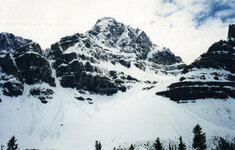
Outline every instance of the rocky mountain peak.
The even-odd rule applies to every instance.
[[[107,26],[116,25],[116,26],[121,24],[123,24],[117,21],[115,21],[117,20],[111,17],[104,17],[102,18],[97,20],[95,26],[103,26],[103,27]]]
[[[96,23],[91,31],[92,34],[97,35],[100,33],[106,34],[104,35],[109,38],[109,37],[114,36],[114,35],[119,36],[123,33],[125,28],[124,26],[125,25],[121,23],[116,21],[114,18],[109,17],[106,17],[99,19]]]
[[[235,38],[235,24],[231,24],[230,26],[229,24],[228,37],[229,38]]]
[[[120,22],[118,22],[114,19],[109,17],[104,17],[106,18],[99,19],[96,23],[95,25],[88,33],[94,36],[96,40],[100,41],[101,44],[102,42],[105,46],[115,48],[121,49],[121,51],[128,53],[134,53],[141,59],[146,59],[148,53],[153,49],[154,49],[154,45],[149,38],[145,32],[138,29],[139,28],[135,29],[131,27]]]

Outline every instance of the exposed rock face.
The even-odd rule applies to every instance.
[[[11,82],[7,82],[3,83],[2,87],[3,89],[3,94],[7,96],[18,96],[23,94],[24,86],[20,83],[12,81]]]
[[[223,99],[228,98],[230,97],[235,98],[235,89],[234,91],[235,83],[233,82],[197,82],[199,81],[193,82],[188,82],[190,81],[186,82],[179,82],[171,84],[168,91],[161,92],[157,92],[157,95],[162,95],[168,97],[172,100],[175,101],[186,100],[190,100],[203,99],[210,98]]]
[[[0,33],[0,42],[2,42],[2,45],[0,45],[0,51],[1,55],[0,60],[0,66],[1,74],[0,78],[2,82],[1,86],[3,89],[3,94],[9,96],[18,96],[23,94],[24,86],[25,83],[31,85],[39,83],[47,83],[52,86],[55,86],[55,79],[51,75],[52,71],[48,61],[44,56],[43,52],[41,49],[40,45],[29,40],[18,37],[8,33]]]
[[[235,98],[235,74],[234,76],[235,70],[235,41],[232,37],[234,36],[234,25],[229,25],[229,32],[228,37],[230,38],[226,41],[220,41],[215,43],[209,48],[207,52],[203,54],[196,60],[191,64],[185,67],[182,72],[182,76],[179,82],[174,83],[169,86],[167,91],[159,92],[155,94],[168,97],[172,100],[176,101],[185,100],[192,100],[210,98],[225,99],[230,97]]]
[[[43,82],[47,83],[52,86],[55,86],[55,79],[51,77],[52,70],[51,72],[50,66],[47,60],[40,55],[32,53],[27,53],[15,59],[16,63],[23,78],[25,83],[29,84],[29,85],[37,83]]]
[[[15,77],[15,78],[21,82],[23,82],[23,78],[21,74],[20,74],[18,69],[16,65],[14,60],[9,53],[5,56],[6,57],[0,58],[0,65],[2,73],[4,73],[7,75],[5,76],[10,75],[11,75]],[[4,79],[4,77],[1,78]]]
[[[16,63],[18,69],[24,80],[24,82],[31,85],[37,83],[43,82],[47,83],[52,86],[55,86],[55,80],[51,75],[52,71],[51,70],[50,65],[48,61],[43,55],[43,53],[39,45],[39,44],[32,42],[21,47],[14,52],[15,63]]]
[[[13,58],[11,57],[9,53],[5,56],[6,57],[0,58],[0,65],[2,73],[1,76],[2,85],[1,86],[3,89],[3,94],[9,96],[17,96],[22,95],[24,89],[23,82],[23,78],[21,74],[19,72]]]
[[[79,40],[79,38],[78,40],[79,36],[83,36],[80,34],[76,34],[72,36],[68,36],[61,38],[61,40],[60,41],[54,44],[52,44],[50,50],[48,52],[48,57],[53,59],[57,59],[60,55],[62,55],[63,52],[70,47],[75,45]]]
[[[68,54],[63,54],[57,59],[53,65],[55,67],[56,71],[56,76],[61,78],[60,82],[62,87],[66,87],[75,88],[79,90],[81,89],[95,93],[102,94],[111,95],[117,92],[118,90],[117,86],[108,78],[98,76],[100,75],[94,75],[96,76],[89,74],[94,71],[93,66],[88,62],[85,63],[85,65],[77,60],[76,61],[77,57],[76,53],[70,53]]]
[[[180,57],[176,57],[169,49],[165,49],[164,51],[161,51],[157,53],[154,53],[152,58],[149,59],[155,63],[165,65],[171,65],[173,64],[182,62],[182,59]]]
[[[39,99],[42,103],[46,104],[48,101],[46,100],[51,99],[53,98],[52,96],[54,92],[53,91],[53,90],[45,88],[41,88],[35,87],[36,88],[32,88],[29,93],[30,93],[30,95]]]
[[[64,87],[69,87],[73,88],[86,90],[91,92],[100,94],[104,95],[111,95],[117,92],[118,90],[118,88],[115,83],[111,82],[112,81],[108,78],[98,76],[94,76],[87,74],[84,72],[81,73],[73,76],[64,76],[61,81],[61,85]]]
[[[0,33],[0,55],[1,55],[5,54],[4,55],[9,52],[13,50],[15,50],[28,43],[33,42],[30,40],[21,38],[21,37],[14,36],[14,35],[10,33],[6,33],[2,32],[4,33]]]

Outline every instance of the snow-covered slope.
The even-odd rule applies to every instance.
[[[60,149],[93,149],[95,140],[102,141],[104,149],[111,149],[115,146],[125,143],[129,144],[138,141],[153,140],[158,136],[166,140],[169,138],[177,140],[180,135],[189,143],[193,135],[191,131],[195,124],[199,123],[206,132],[208,137],[217,134],[221,136],[228,135],[235,135],[235,104],[234,99],[228,99],[225,101],[211,99],[205,100],[200,100],[195,103],[178,104],[166,98],[155,95],[155,91],[165,89],[167,84],[174,81],[176,77],[167,77],[163,75],[148,74],[140,71],[142,77],[147,77],[151,81],[158,78],[158,83],[153,85],[148,83],[138,83],[125,93],[119,92],[112,96],[103,96],[87,94],[81,94],[77,91],[73,89],[69,89],[65,90],[61,87],[51,88],[54,92],[53,97],[46,105],[41,103],[37,98],[30,95],[29,91],[32,87],[28,86],[21,97],[13,98],[2,96],[3,101],[0,105],[0,132],[1,134],[0,143],[6,143],[12,135],[16,135],[21,148]],[[79,101],[74,97],[92,98],[93,104],[89,104],[89,100]],[[143,90],[144,88],[154,86],[149,90]],[[130,69],[135,71],[135,68]]]
[[[22,44],[8,44],[8,49],[2,48],[0,60],[0,129],[0,143],[5,145],[12,135],[16,136],[20,148],[52,149],[65,150],[87,150],[94,149],[95,140],[101,141],[105,150],[111,149],[115,146],[129,144],[141,141],[155,140],[158,136],[164,140],[176,140],[181,135],[187,144],[191,143],[192,135],[192,129],[198,122],[209,137],[215,135],[223,136],[228,135],[235,136],[235,103],[234,98],[228,97],[223,100],[209,98],[205,100],[197,99],[196,103],[191,102],[178,104],[168,98],[156,95],[156,92],[167,90],[167,86],[180,80],[190,81],[192,76],[201,81],[217,81],[213,74],[216,70],[209,68],[187,68],[187,74],[179,74],[185,67],[180,58],[175,56],[169,49],[158,46],[152,43],[146,34],[138,29],[134,29],[119,22],[112,18],[101,18],[91,30],[85,33],[64,37],[45,51],[41,50],[39,44],[31,41],[25,42],[21,37],[10,37],[4,32],[0,37],[9,43],[17,42]],[[217,73],[218,80],[227,81],[227,75],[234,75],[228,70],[224,69]],[[205,75],[205,79],[200,78],[201,74]]]
[[[3,97],[4,101],[0,104],[0,132],[1,134],[0,143],[4,144],[9,140],[12,135],[16,135],[21,148],[59,149],[63,150],[68,149],[72,150],[79,149],[93,149],[95,140],[101,141],[104,149],[111,149],[115,146],[121,145],[127,143],[128,145],[137,141],[153,140],[158,136],[165,140],[170,139],[177,140],[178,136],[182,136],[187,143],[190,143],[193,135],[191,130],[198,122],[206,133],[208,138],[213,135],[218,135],[222,136],[229,135],[235,135],[235,104],[234,99],[228,99],[224,101],[212,99],[204,100],[199,100],[195,103],[190,103],[178,104],[166,98],[155,95],[155,91],[166,88],[167,82],[174,81],[174,77],[168,77],[157,75],[147,74],[143,72],[142,77],[147,76],[151,80],[157,78],[161,79],[151,90],[142,90],[153,85],[146,83],[138,83],[125,93],[119,92],[112,96],[104,96],[85,94],[81,94],[75,90],[71,89],[64,90],[62,87],[51,88],[54,90],[53,98],[46,105],[41,103],[38,99],[28,94],[31,87],[27,87],[22,97],[15,98]],[[75,98],[80,96],[93,99],[93,104],[89,104],[89,101],[80,101]]]

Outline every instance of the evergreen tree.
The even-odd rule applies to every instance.
[[[95,150],[101,150],[102,148],[102,146],[100,142],[98,141],[96,141],[95,146]]]
[[[179,140],[178,150],[186,150],[186,146],[182,139],[182,137],[180,135]]]
[[[218,146],[217,144],[216,150],[235,150],[235,143],[230,142],[221,137],[220,138],[218,142]]]
[[[220,140],[218,142],[218,147],[217,145],[216,150],[228,150],[229,144],[224,138],[220,137]]]
[[[128,150],[134,150],[135,149],[132,143],[130,147]]]
[[[192,147],[197,150],[205,150],[207,148],[206,141],[206,134],[202,132],[202,129],[198,123],[194,128],[193,131],[194,134]]]
[[[17,141],[14,135],[9,141],[7,145],[7,150],[17,150],[18,148],[18,144],[16,144],[16,140]]]
[[[158,137],[155,141],[154,146],[155,150],[163,150],[163,146],[161,142],[160,143],[160,138]]]
[[[169,141],[168,149],[170,150],[174,150],[173,144],[172,146],[170,142]]]

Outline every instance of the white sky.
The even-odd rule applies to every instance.
[[[216,15],[212,17],[208,17],[200,26],[196,27],[195,16],[202,13],[207,14],[210,10],[210,0],[173,0],[173,2],[164,2],[161,0],[0,0],[0,32],[10,32],[16,35],[31,39],[36,42],[37,42],[44,48],[49,48],[51,44],[58,41],[61,37],[74,34],[75,33],[82,33],[87,31],[92,28],[97,20],[103,17],[113,17],[118,21],[122,22],[127,25],[130,25],[134,28],[139,28],[147,33],[147,34],[154,43],[160,46],[169,47],[173,53],[181,57],[185,63],[190,63],[201,54],[206,51],[211,44],[221,39],[226,39],[227,35],[228,25],[230,23],[235,23],[234,18],[229,19],[224,22],[221,21],[220,17],[233,14],[234,10],[233,9],[218,11]],[[234,7],[234,0],[230,0],[231,4],[225,0],[220,0],[221,2],[226,3]]]

